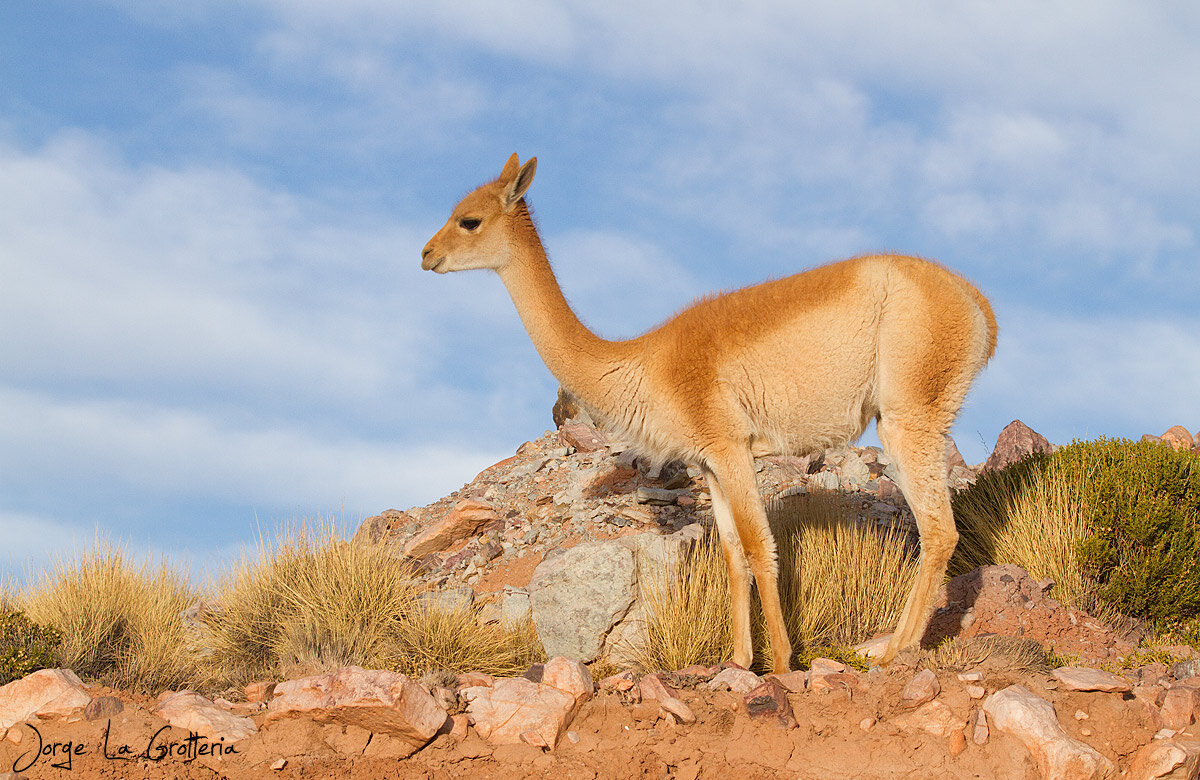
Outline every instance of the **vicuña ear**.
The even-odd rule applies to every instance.
[[[514,178],[508,183],[503,192],[503,207],[506,212],[512,210],[525,195],[532,183],[536,167],[536,156],[528,160],[516,173]],[[508,163],[515,164],[516,157],[515,153]]]
[[[518,154],[513,153],[508,159],[498,179],[500,181],[506,183],[514,178],[518,170],[519,164]]]

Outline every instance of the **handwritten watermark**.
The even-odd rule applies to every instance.
[[[40,731],[30,723],[23,724],[34,733],[35,739],[29,750],[19,756],[11,767],[14,773],[24,772],[40,762],[59,769],[72,770],[74,758],[97,753],[104,759],[112,761],[148,760],[154,763],[170,759],[188,763],[202,757],[219,757],[235,755],[239,752],[233,745],[224,743],[224,738],[214,741],[190,731],[185,739],[172,739],[171,726],[163,726],[144,743],[129,744],[112,738],[110,719],[106,724],[102,741],[90,747],[84,742],[71,740],[63,741],[45,741]]]

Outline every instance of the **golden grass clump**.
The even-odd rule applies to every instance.
[[[894,530],[883,531],[851,520],[849,504],[838,494],[825,493],[795,496],[767,507],[777,544],[780,574],[779,583],[785,619],[791,639],[799,645],[795,658],[806,658],[805,647],[822,649],[824,653],[863,641],[877,631],[890,629],[898,617],[917,570],[917,558],[905,543],[903,534]],[[644,669],[680,669],[692,664],[717,664],[728,656],[731,640],[729,624],[730,606],[726,568],[717,534],[711,531],[675,569],[660,578],[642,578],[642,597],[647,605],[643,647],[637,649],[636,663]],[[765,651],[767,641],[759,613],[754,642],[760,653]]]
[[[1090,535],[1083,502],[1088,494],[1083,472],[1056,471],[1047,479],[1034,469],[1011,468],[983,474],[973,489],[958,493],[954,501],[955,519],[961,534],[959,544],[951,561],[949,573],[953,576],[996,563],[1015,563],[1038,579],[1050,578],[1055,582],[1053,597],[1060,602],[1089,611],[1104,611],[1097,602],[1095,581],[1086,576],[1079,562],[1077,549]]]
[[[98,540],[94,548],[73,560],[57,559],[42,577],[20,592],[16,599],[21,609],[36,623],[56,628],[63,638],[56,651],[58,663],[84,677],[110,685],[152,692],[194,680],[196,669],[188,644],[187,629],[178,615],[199,596],[188,580],[162,562],[134,565],[123,552]]]
[[[531,626],[482,626],[475,608],[440,609],[421,598],[426,588],[412,579],[408,563],[392,555],[385,546],[353,544],[339,539],[331,530],[293,529],[272,547],[262,542],[255,557],[245,557],[218,583],[217,606],[204,620],[208,628],[206,666],[211,681],[234,685],[255,679],[303,676],[349,665],[397,670],[414,676],[437,669],[476,670],[510,673],[525,670],[530,657],[541,651]]]

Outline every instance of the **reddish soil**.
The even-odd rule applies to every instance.
[[[44,750],[56,749],[29,766],[31,748],[38,738],[30,727],[16,727],[22,741],[0,740],[0,773],[15,768],[26,778],[317,778],[545,778],[555,780],[603,778],[797,778],[819,780],[889,778],[984,778],[1018,780],[1038,778],[1037,770],[1022,744],[993,730],[986,745],[974,744],[969,728],[964,736],[939,737],[895,724],[901,714],[900,691],[916,670],[898,666],[862,675],[860,689],[809,691],[788,696],[798,725],[785,729],[776,721],[751,719],[740,694],[683,689],[680,695],[698,717],[695,724],[679,725],[663,717],[657,702],[633,703],[612,692],[602,692],[585,704],[554,752],[525,745],[490,745],[469,729],[463,738],[444,733],[409,758],[388,757],[388,740],[356,736],[348,729],[300,720],[277,723],[235,746],[238,752],[217,760],[209,756],[188,756],[188,733],[171,728],[145,710],[148,701],[120,693],[126,709],[108,721],[37,724]],[[1018,682],[1054,704],[1062,727],[1124,768],[1132,752],[1149,742],[1157,728],[1145,706],[1128,694],[1062,692],[1048,675],[981,669],[988,693]],[[954,673],[941,672],[941,699],[964,723],[978,705]],[[158,756],[166,744],[184,752],[153,761],[143,755]],[[1198,739],[1200,732],[1195,724],[1176,738]],[[287,765],[271,769],[282,757]]]

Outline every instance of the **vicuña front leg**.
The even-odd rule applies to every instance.
[[[942,580],[958,539],[951,507],[944,456],[945,436],[935,430],[905,428],[882,419],[879,425],[880,439],[889,455],[898,464],[901,489],[915,517],[920,535],[921,554],[918,574],[881,663],[886,666],[903,650],[919,642],[925,633],[934,595]]]
[[[736,538],[743,556],[756,582],[771,643],[774,673],[784,673],[790,670],[791,645],[783,617],[778,586],[778,571],[776,547],[754,477],[753,462],[748,452],[732,463],[715,467],[716,480],[710,478],[710,486],[717,485],[712,492],[714,512],[723,541],[728,537]],[[734,661],[746,667],[752,654],[749,630],[749,589],[744,567],[737,581],[730,565],[735,652]],[[725,530],[731,526],[734,533]]]

